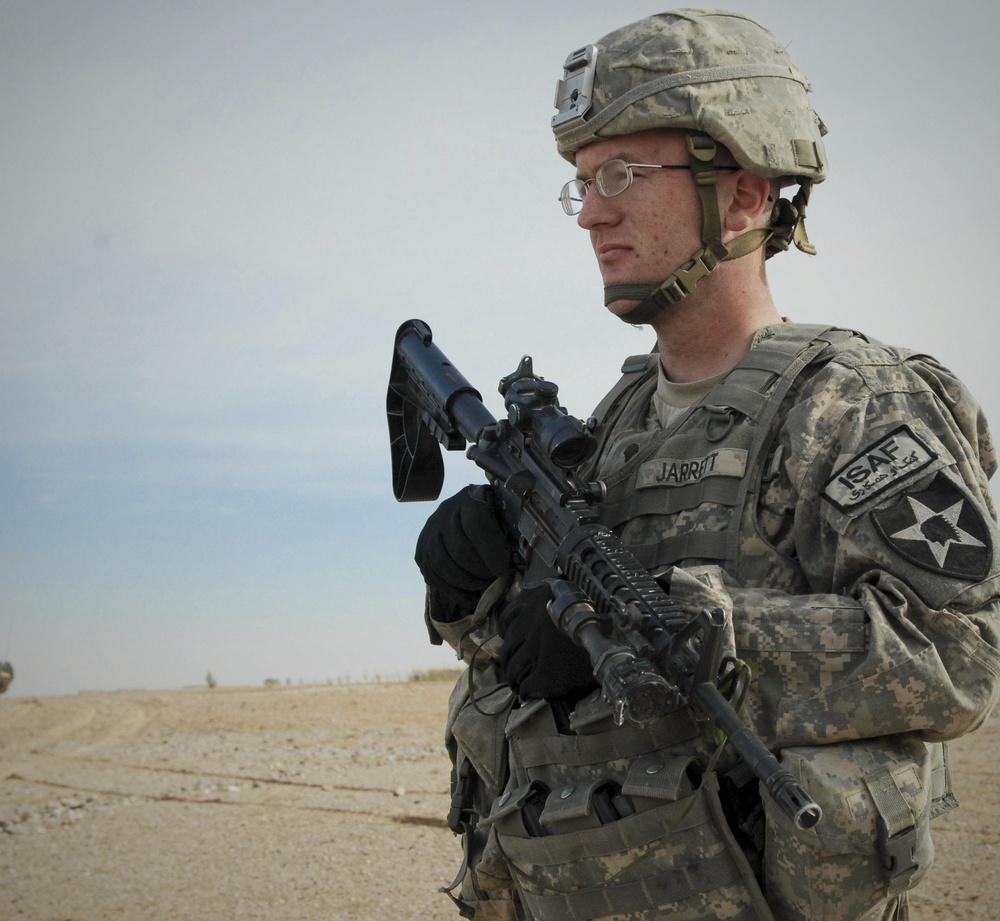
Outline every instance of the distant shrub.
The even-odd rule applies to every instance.
[[[279,679],[275,678],[266,678],[263,683],[264,688],[272,688],[279,687],[281,683]]]
[[[429,669],[411,672],[410,681],[418,682],[419,681],[455,681],[462,673],[461,669],[449,668],[439,668],[435,669]]]
[[[215,688],[217,684],[216,680],[213,676],[209,670],[206,675],[206,683],[209,688]]]

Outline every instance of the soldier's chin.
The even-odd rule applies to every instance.
[[[633,323],[629,316],[634,309],[642,302],[634,299],[615,299],[606,305],[606,309],[614,315],[625,322]]]

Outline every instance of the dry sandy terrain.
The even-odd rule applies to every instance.
[[[45,921],[166,921],[267,918],[273,921],[393,921],[457,919],[457,913],[436,887],[451,880],[458,866],[458,844],[445,825],[449,768],[439,741],[450,684],[440,681],[347,686],[129,691],[37,698],[0,697],[0,918]],[[995,760],[1000,742],[1000,714],[977,734],[952,746],[956,792],[965,807],[936,822],[937,864],[913,905],[913,921],[957,921],[1000,918],[1000,771]]]

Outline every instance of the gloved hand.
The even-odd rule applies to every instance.
[[[555,626],[546,607],[552,596],[549,585],[544,583],[523,590],[498,618],[498,628],[503,641],[499,657],[500,664],[509,685],[523,699],[551,699],[568,698],[577,699],[597,687],[588,654]]]
[[[497,515],[494,495],[491,486],[473,485],[444,500],[426,522],[417,540],[415,559],[427,585],[443,604],[448,613],[441,619],[455,620],[474,611],[483,591],[500,576],[512,574],[514,569],[510,543]]]

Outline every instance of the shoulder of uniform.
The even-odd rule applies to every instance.
[[[948,376],[954,377],[934,359],[923,353],[886,344],[856,331],[844,329],[832,329],[824,336],[829,346],[817,355],[813,362],[814,372],[812,376],[819,386],[828,386],[833,380],[849,380],[867,384],[871,390],[895,389],[902,381],[926,380],[934,375],[927,370],[931,368]]]
[[[844,379],[860,380],[871,392],[914,392],[928,390],[944,392],[948,390],[965,389],[957,375],[927,353],[888,345],[854,336],[831,352],[820,375],[823,380]]]

